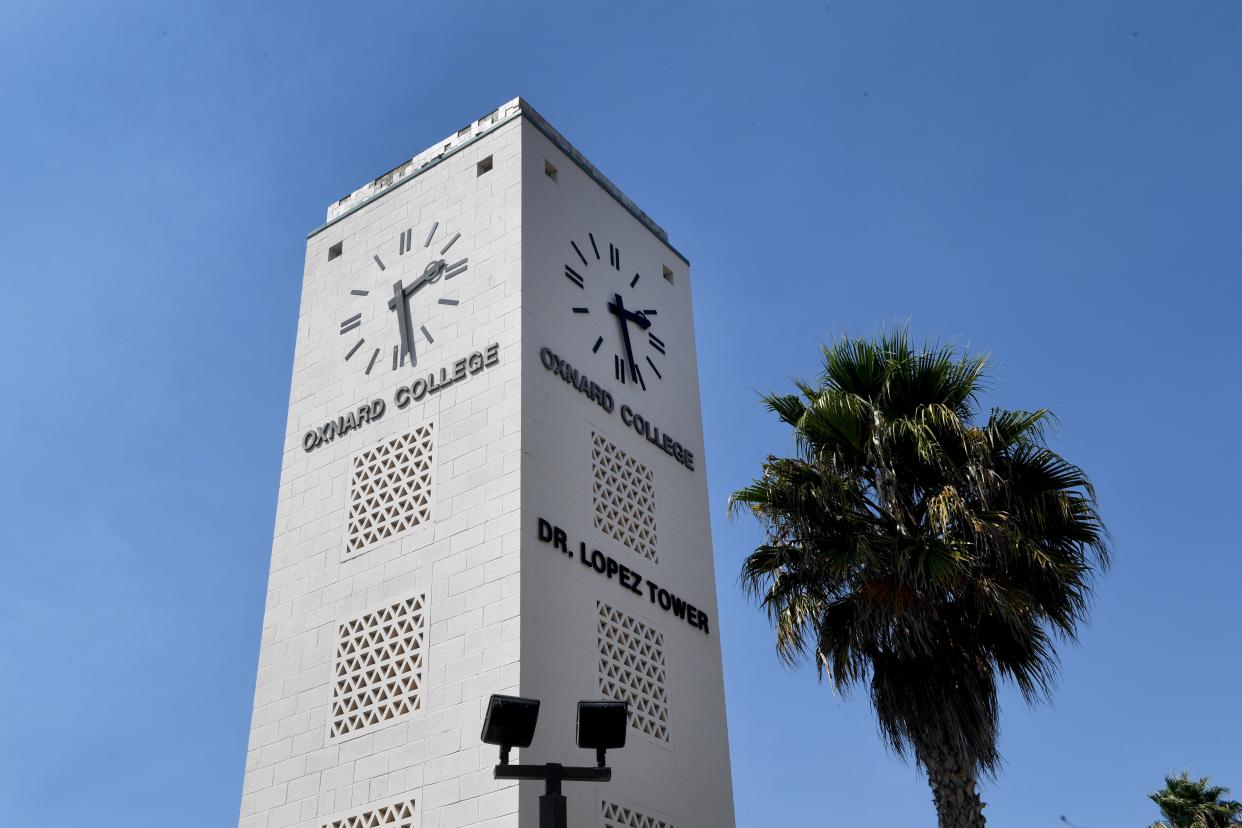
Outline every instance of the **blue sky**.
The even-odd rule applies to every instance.
[[[1116,567],[1100,586],[1092,624],[1066,656],[1054,705],[1029,711],[1010,693],[1003,714],[1004,773],[984,788],[994,825],[1144,826],[1157,816],[1144,795],[1183,767],[1242,791],[1238,505],[1238,279],[1242,263],[1242,3],[1088,2],[484,3],[88,3],[10,0],[0,8],[0,128],[4,402],[0,407],[0,533],[5,601],[0,602],[0,822],[47,826],[230,825],[238,807],[273,518],[305,233],[321,222],[328,203],[516,94],[524,96],[662,225],[693,264],[738,825],[931,825],[926,782],[881,747],[864,696],[841,700],[806,670],[779,667],[766,621],[734,587],[739,561],[759,537],[757,526],[724,520],[726,496],[754,475],[761,457],[791,447],[755,396],[816,370],[818,342],[908,318],[911,330],[993,354],[997,405],[1053,408],[1064,424],[1055,446],[1094,475],[1116,546]]]

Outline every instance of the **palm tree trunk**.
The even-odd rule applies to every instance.
[[[938,815],[939,828],[985,828],[986,822],[983,814],[984,804],[978,793],[975,774],[970,767],[951,751],[941,746],[924,745],[918,748],[919,758],[926,770]]]

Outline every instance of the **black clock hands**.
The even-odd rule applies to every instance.
[[[621,272],[621,254],[615,243],[608,244],[610,270],[602,273],[606,278],[597,291],[593,268],[603,259],[600,244],[593,233],[588,233],[589,247],[570,238],[569,244],[577,258],[566,264],[564,270],[568,283],[556,282],[574,297],[568,309],[575,315],[594,314],[594,303],[603,298],[609,313],[616,318],[622,347],[614,346],[604,353],[604,358],[611,357],[615,380],[621,384],[633,384],[637,390],[648,391],[648,373],[651,383],[668,382],[658,362],[669,355],[666,344],[655,332],[657,316],[658,311],[641,304],[647,296],[656,297],[657,288],[645,287],[640,294],[633,292],[642,277],[641,272],[634,272],[632,279],[621,273],[622,281],[614,284],[611,271]],[[607,320],[594,316],[575,316],[575,330],[585,328],[590,335],[590,354],[599,354],[606,338]],[[627,307],[622,296],[627,296],[631,306]],[[671,272],[665,267],[665,278]],[[450,269],[445,278],[454,272]]]
[[[370,256],[379,272],[373,276],[379,283],[350,286],[349,297],[373,297],[364,301],[375,304],[375,320],[367,312],[356,312],[340,321],[340,334],[346,334],[364,327],[363,316],[367,316],[365,331],[355,334],[356,340],[343,353],[347,363],[360,352],[365,344],[370,346],[371,353],[353,361],[353,365],[363,364],[363,373],[369,377],[379,361],[381,353],[391,347],[392,371],[405,367],[407,354],[411,368],[416,365],[417,338],[425,337],[428,349],[435,349],[436,338],[433,333],[439,315],[435,309],[440,305],[451,307],[459,305],[458,299],[437,296],[431,300],[439,302],[434,306],[429,302],[415,306],[414,296],[426,286],[441,281],[445,282],[468,271],[468,258],[459,247],[454,255],[462,255],[458,261],[446,261],[445,254],[463,237],[460,231],[442,245],[432,261],[427,261],[420,248],[417,253],[413,240],[414,228],[406,228],[398,233],[398,246],[392,251],[399,258],[395,269],[391,258],[387,266],[379,253]],[[394,342],[390,325],[382,310],[385,301],[397,325],[398,340]],[[422,248],[429,247],[439,222],[432,227]],[[387,292],[383,287],[384,282],[392,286]],[[382,330],[370,330],[373,326]]]
[[[640,381],[629,332],[629,323],[633,322],[638,325],[640,329],[645,330],[651,326],[651,322],[643,312],[626,309],[620,294],[614,294],[613,301],[608,304],[608,311],[617,316],[626,353],[627,360],[632,380],[637,383]]]
[[[411,365],[414,361],[413,340],[409,317],[407,300],[414,286],[405,289],[401,280],[397,280],[393,286],[394,296],[389,301],[389,307],[397,312],[400,340],[400,362],[403,362],[408,353],[411,357]]]
[[[402,280],[397,280],[393,285],[393,298],[388,301],[389,308],[396,311],[400,337],[400,357],[402,361],[408,353],[412,366],[415,362],[414,342],[408,300],[425,285],[433,283],[439,279],[446,269],[446,263],[442,258],[431,262],[427,265],[422,276],[410,285],[404,286]]]

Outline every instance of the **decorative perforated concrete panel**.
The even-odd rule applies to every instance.
[[[381,724],[420,709],[425,646],[424,596],[418,595],[340,624],[335,656],[331,735],[337,737]]]
[[[601,694],[607,698],[630,701],[630,725],[641,732],[667,742],[669,738],[665,659],[662,634],[650,626],[598,600],[597,636],[599,648],[599,685]]]
[[[593,494],[595,517],[595,527],[649,560],[657,563],[654,491],[654,480],[652,471],[600,434],[593,432]]]
[[[417,813],[415,800],[409,800],[371,809],[352,816],[338,818],[322,824],[322,828],[417,828]]]
[[[674,824],[641,813],[633,809],[602,799],[602,822],[603,828],[674,828]]]
[[[426,424],[406,434],[398,436],[353,457],[348,515],[346,555],[355,554],[375,544],[399,534],[428,520],[430,516],[432,453],[432,424]]]

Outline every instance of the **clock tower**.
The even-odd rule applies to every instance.
[[[605,828],[720,828],[734,823],[688,263],[656,224],[523,100],[516,98],[330,206],[326,223],[309,234],[257,682],[239,825],[243,828],[448,828],[456,826],[536,828],[541,785],[493,779],[497,750],[479,741],[488,699],[495,692],[542,701],[534,742],[518,758],[524,763],[592,764],[595,756],[574,746],[576,702],[582,698],[629,701],[628,744],[608,754],[612,782],[568,786],[569,825]]]

